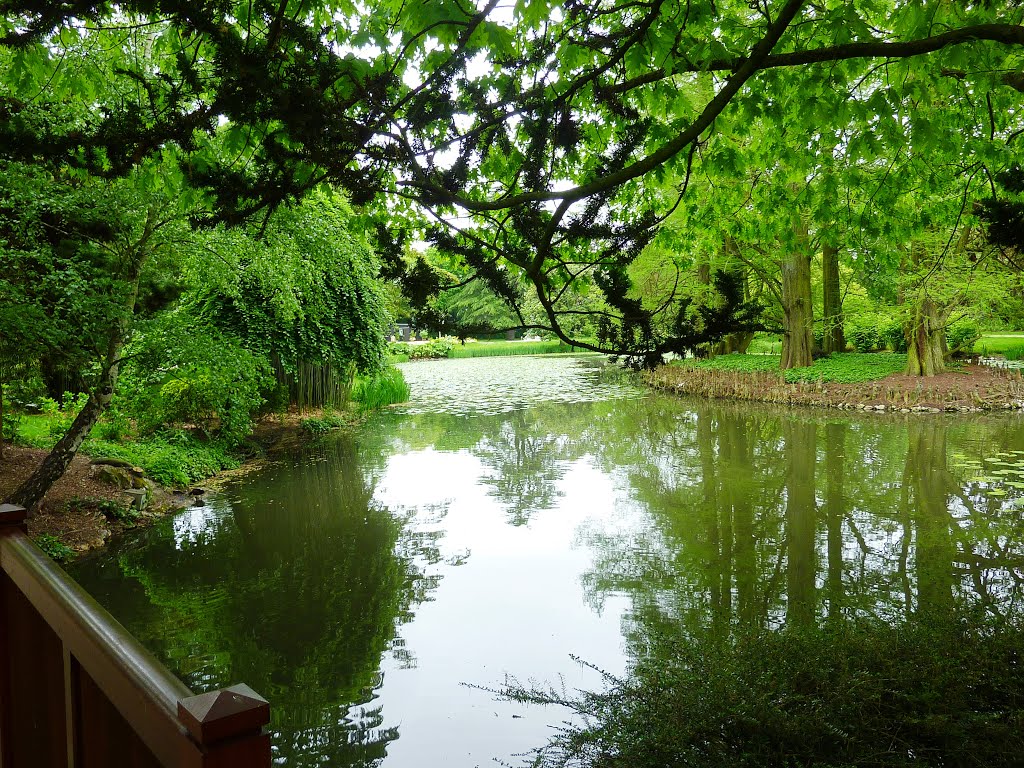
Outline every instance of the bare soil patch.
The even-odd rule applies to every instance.
[[[130,528],[151,523],[168,512],[176,510],[191,503],[191,497],[157,487],[151,501],[134,526],[106,517],[96,507],[95,501],[110,501],[127,510],[132,499],[122,490],[95,477],[88,456],[79,454],[73,461],[67,472],[47,493],[36,512],[28,521],[29,534],[34,537],[43,534],[55,535],[78,553],[103,545],[111,535]],[[41,462],[47,454],[46,450],[5,445],[3,457],[0,461],[0,499],[6,498]]]

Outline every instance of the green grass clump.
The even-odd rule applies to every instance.
[[[124,441],[91,437],[84,442],[82,450],[86,455],[108,457],[125,461],[142,468],[148,477],[165,486],[183,486],[211,476],[222,470],[239,467],[239,461],[227,448],[214,442],[205,442],[182,430],[166,430],[151,436],[136,436]],[[53,419],[45,414],[22,417],[18,430],[18,443],[32,447],[50,449],[62,433],[54,434]],[[95,430],[94,434],[102,434],[104,430]]]
[[[98,439],[86,440],[82,450],[89,455],[122,459],[142,468],[150,478],[163,485],[170,486],[183,486],[210,476],[224,469],[232,469],[239,466],[239,460],[224,448],[216,444],[202,442],[187,432],[170,431],[149,438],[136,439],[131,442],[116,442]]]
[[[314,435],[322,435],[334,430],[341,429],[350,426],[352,421],[337,413],[326,413],[318,417],[308,417],[301,420],[300,425],[302,429]]]
[[[61,563],[68,561],[75,555],[74,550],[57,537],[51,534],[42,534],[34,538],[35,544],[47,555],[56,562]]]
[[[409,397],[410,390],[401,371],[393,366],[371,377],[357,379],[351,395],[352,399],[360,404],[364,410],[375,410],[390,405],[407,401]]]

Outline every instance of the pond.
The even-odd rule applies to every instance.
[[[687,401],[642,391],[607,373],[600,358],[559,356],[419,362],[403,366],[413,392],[411,403],[375,416],[355,435],[335,435],[227,485],[209,502],[126,538],[72,567],[73,576],[196,692],[244,681],[271,701],[274,759],[287,766],[477,766],[521,762],[519,755],[544,744],[569,711],[499,699],[492,691],[517,680],[566,691],[601,687],[602,674],[625,675],[666,638],[726,637],[747,626],[770,633],[842,618],[893,623],[969,605],[1004,620],[1020,618],[1024,569],[1024,423],[1018,415],[849,414]]]

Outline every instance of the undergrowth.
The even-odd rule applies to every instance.
[[[333,413],[329,412],[318,416],[306,417],[301,420],[300,425],[303,429],[313,435],[322,435],[334,430],[340,429],[353,425],[353,420],[339,413]]]
[[[837,621],[826,626],[743,633],[734,638],[650,636],[646,654],[626,678],[604,673],[604,690],[583,692],[513,683],[496,692],[504,699],[533,704],[555,704],[568,707],[578,715],[533,755],[532,765],[547,768],[664,768],[668,766],[731,768],[970,766],[1017,767],[1024,752],[1024,665],[1020,664],[1024,633],[1020,620],[996,622],[969,616],[915,618],[892,626],[881,620],[860,623]]]
[[[75,553],[73,549],[56,536],[44,533],[36,536],[34,540],[37,546],[47,555],[56,562],[61,563],[65,562],[71,559]]]

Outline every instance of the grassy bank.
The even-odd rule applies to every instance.
[[[153,481],[168,487],[181,487],[208,477],[222,470],[237,468],[240,463],[239,456],[220,445],[202,441],[184,430],[167,430],[151,436],[127,435],[119,440],[91,437],[82,444],[81,452],[91,457],[115,459],[140,467]],[[20,418],[15,444],[46,450],[51,449],[65,428],[62,419],[44,415],[25,415]],[[95,432],[102,433],[102,426]]]
[[[811,366],[792,369],[783,372],[779,370],[781,359],[780,355],[725,355],[705,360],[685,360],[671,364],[682,369],[749,373],[771,373],[781,375],[787,383],[808,382],[827,382],[856,383],[881,379],[905,369],[907,365],[907,354],[891,353],[848,353],[840,355],[834,355],[816,360]]]
[[[471,358],[482,357],[551,354],[582,352],[587,351],[565,343],[557,339],[538,341],[469,341],[462,343],[455,339],[443,338],[420,343],[408,343],[396,342],[391,344],[391,362],[402,362],[420,359]]]

